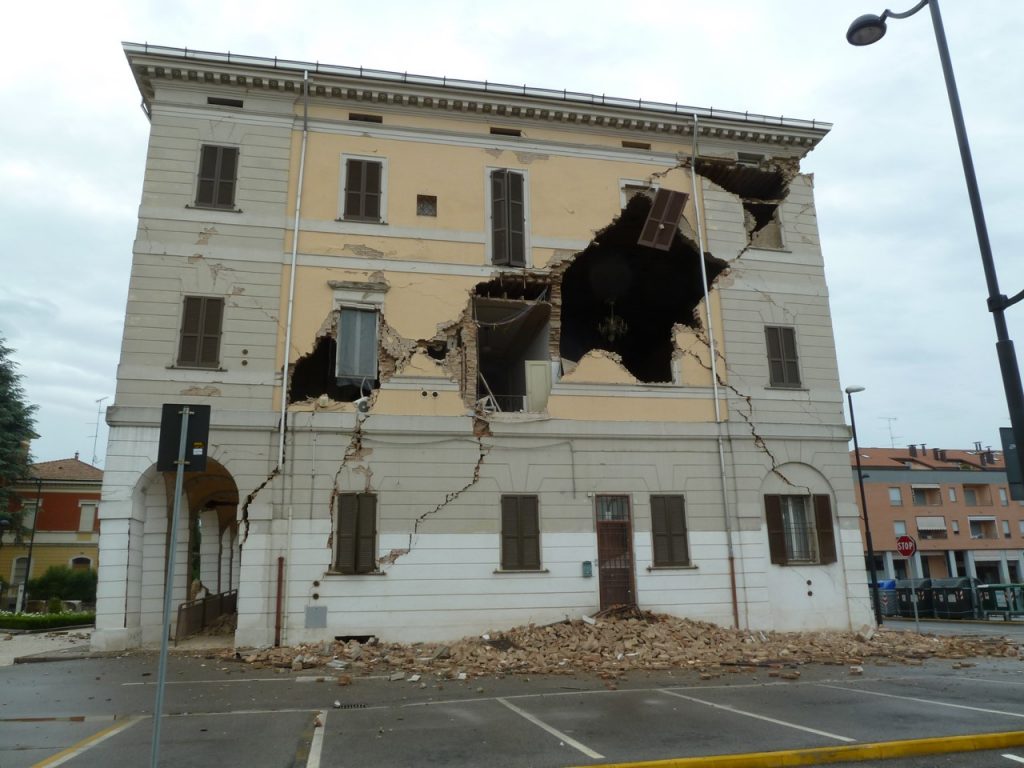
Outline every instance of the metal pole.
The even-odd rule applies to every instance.
[[[997,336],[997,354],[1015,443],[1019,446],[1024,445],[1024,391],[1013,342],[1009,338],[1004,312],[1019,296],[1010,301],[1000,292],[973,162],[938,1],[930,0],[928,2],[960,153],[988,290],[988,308],[992,314]],[[1024,474],[1024,450],[1018,454]]]
[[[190,411],[187,406],[183,406],[176,474],[172,519],[165,582],[161,649],[159,661],[157,690],[153,716],[154,720],[151,755],[151,768],[158,768],[160,735],[169,641],[170,611],[171,607],[175,569],[176,543],[182,492],[189,415]]]
[[[924,577],[919,572],[917,577],[912,578],[911,598],[914,614],[916,633],[921,634],[919,619],[917,591],[918,587],[916,582]],[[916,556],[912,555],[910,558],[911,564],[910,568],[912,575],[915,569],[913,565]]]
[[[851,392],[847,392],[851,421],[851,427],[854,444],[856,466],[861,500],[861,508],[865,531],[865,536],[871,585],[870,591],[875,618],[878,625],[882,625],[882,617],[880,609],[878,589],[878,583],[875,564],[875,557],[868,513],[860,454],[855,423],[854,412]]]

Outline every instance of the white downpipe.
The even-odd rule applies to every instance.
[[[694,129],[691,156],[691,182],[700,256],[699,260],[701,273],[713,390],[715,419],[717,430],[717,443],[719,459],[723,510],[730,574],[734,625],[739,629],[739,614],[736,581],[733,535],[728,502],[727,479],[723,433],[723,424],[719,399],[720,389],[717,368],[717,355],[705,260],[705,247],[700,189],[698,191],[696,165],[699,130],[699,116],[694,112],[693,117]]]
[[[283,354],[280,407],[279,450],[277,466],[284,481],[284,460],[287,414],[288,377],[292,330],[297,258],[305,159],[308,139],[308,69],[303,72],[303,127],[293,229],[293,238],[291,254],[285,342]],[[281,644],[286,645],[288,631],[290,574],[292,552],[292,534],[293,506],[289,503],[287,513],[286,540],[286,555],[282,588]]]

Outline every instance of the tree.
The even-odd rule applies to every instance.
[[[22,511],[11,511],[12,501],[20,499],[13,486],[30,476],[30,464],[29,443],[36,435],[34,431],[34,414],[37,406],[27,404],[16,362],[10,357],[13,351],[5,345],[3,337],[0,337],[0,531],[9,528],[13,530],[16,542],[20,541],[23,533]],[[4,539],[0,534],[0,547]]]

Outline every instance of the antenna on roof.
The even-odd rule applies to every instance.
[[[890,439],[891,448],[895,450],[895,440],[902,438],[902,436],[894,434],[893,427],[893,422],[898,421],[898,417],[877,417],[883,420],[887,421],[887,425]]]
[[[96,400],[97,407],[97,411],[93,441],[92,459],[91,462],[93,466],[97,466],[98,458],[96,453],[101,413],[101,405],[104,400],[108,399],[107,395]],[[76,452],[76,459],[78,456]]]

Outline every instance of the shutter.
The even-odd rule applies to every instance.
[[[202,297],[185,297],[184,303],[178,360],[178,365],[186,366],[198,364],[199,353],[202,307]]]
[[[203,304],[202,321],[202,333],[197,363],[200,365],[216,367],[219,361],[219,344],[221,336],[223,308],[223,299],[210,297],[206,297],[201,300]]]
[[[521,496],[519,500],[519,519],[521,566],[524,569],[540,570],[539,519],[538,499],[534,496]]]
[[[525,223],[524,178],[522,174],[513,172],[507,172],[508,211],[507,215],[508,231],[508,248],[509,264],[513,266],[525,266]]]
[[[238,148],[219,147],[219,165],[216,183],[217,191],[215,205],[229,208],[234,206],[234,194],[236,177]]]
[[[780,496],[775,495],[768,495],[764,496],[770,558],[771,564],[786,565],[788,561],[786,546],[786,540],[781,508]]]
[[[683,496],[671,496],[666,498],[670,548],[672,565],[688,565],[689,562],[684,500]]]
[[[201,149],[200,165],[198,179],[198,186],[196,196],[196,205],[213,205],[215,200],[215,189],[218,153],[218,147],[205,145]]]
[[[668,528],[666,496],[652,496],[650,500],[651,504],[652,526],[653,560],[654,566],[661,566],[671,564],[671,546]]]
[[[506,570],[515,570],[520,568],[518,498],[513,496],[501,496],[501,569]]]
[[[769,367],[770,386],[781,386],[786,380],[782,348],[781,328],[775,327],[765,327],[765,334]]]
[[[363,209],[362,214],[365,218],[377,221],[381,220],[381,204],[380,206],[382,187],[381,181],[382,171],[382,164],[378,162],[366,161],[364,165],[364,184]]]
[[[355,573],[366,573],[374,571],[376,567],[375,557],[376,537],[376,497],[371,494],[359,494],[357,499],[358,515],[356,534]]]
[[[336,568],[340,573],[351,574],[356,572],[356,536],[358,512],[357,496],[353,494],[339,494],[338,499],[338,511]]]
[[[819,564],[835,563],[837,559],[836,546],[829,495],[814,495],[813,500],[815,515],[815,526],[817,534]]]
[[[508,172],[504,170],[496,170],[491,172],[491,205],[492,263],[496,265],[509,265],[507,205]]]
[[[639,245],[667,251],[671,248],[688,195],[684,193],[660,188],[655,194],[653,203],[638,240]]]
[[[792,328],[779,328],[780,338],[780,342],[783,364],[785,368],[785,379],[786,383],[792,386],[799,386],[800,380],[795,339],[795,330]]]
[[[362,211],[363,166],[363,161],[348,159],[346,163],[346,176],[344,218],[362,218]]]

